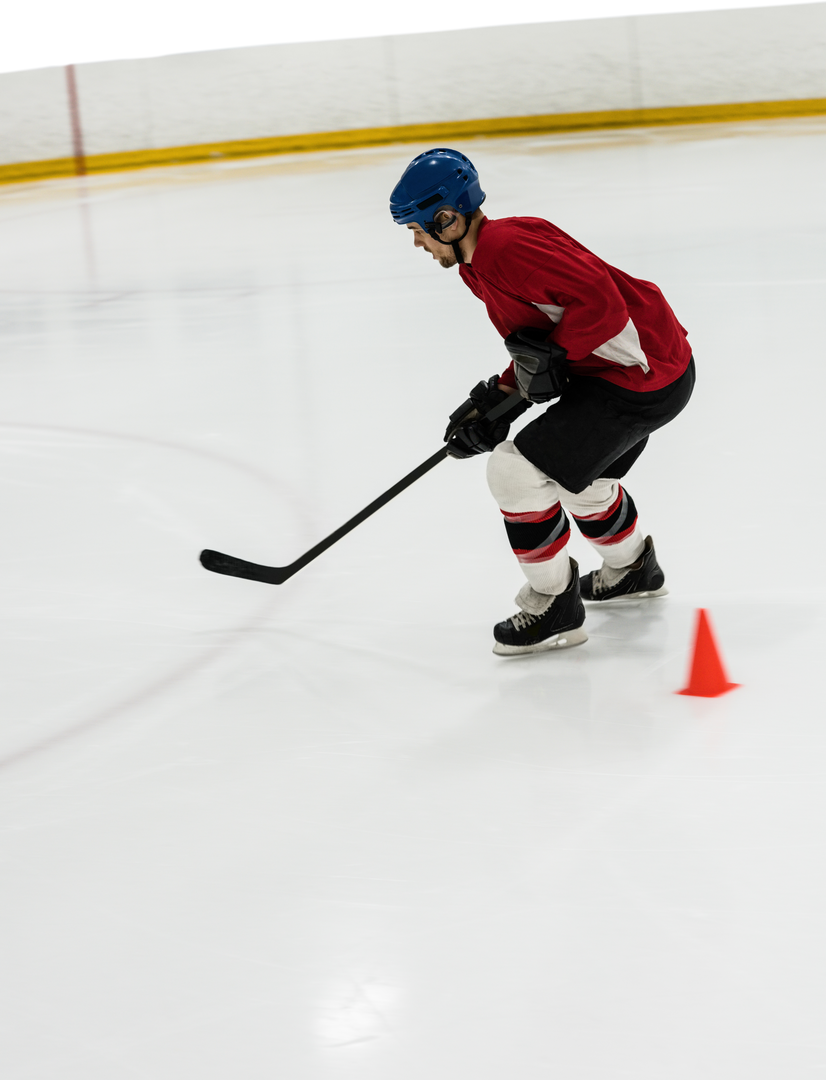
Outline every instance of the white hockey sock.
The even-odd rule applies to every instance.
[[[496,447],[489,460],[487,476],[490,488],[500,507],[511,546],[530,585],[537,593],[556,595],[565,591],[571,580],[570,563],[566,549],[570,534],[570,524],[559,500],[560,487],[521,455],[512,442],[505,441]]]
[[[561,492],[562,502],[569,510],[582,534],[601,556],[606,566],[613,568],[626,567],[640,557],[644,548],[644,535],[639,526],[634,501],[617,480],[599,479],[583,491],[578,493]]]

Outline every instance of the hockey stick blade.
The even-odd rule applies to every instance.
[[[281,584],[295,572],[291,567],[272,567],[254,563],[210,549],[204,549],[200,555],[200,562],[204,568],[215,573],[242,578],[272,584]]]
[[[330,535],[289,565],[280,567],[262,565],[209,549],[202,551],[200,557],[201,564],[206,569],[216,573],[272,584],[281,584],[326,550],[406,488],[447,457],[447,447],[442,448]]]
[[[210,549],[203,550],[200,555],[201,566],[212,572],[270,584],[280,585],[296,573],[442,461],[447,455],[447,447],[444,446],[343,525],[292,563],[281,567],[258,564]],[[496,419],[505,414],[521,400],[519,394],[513,394],[485,415],[490,419]]]

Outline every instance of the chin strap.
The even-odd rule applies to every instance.
[[[442,226],[441,230],[434,223],[434,228],[428,231],[431,237],[446,246],[451,246],[458,263],[463,264],[465,260],[459,244],[468,234],[470,228],[473,215],[472,213],[464,214],[466,227],[462,236],[453,241],[442,240],[438,233],[454,223],[454,219]]]

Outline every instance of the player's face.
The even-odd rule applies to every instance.
[[[422,248],[431,255],[433,259],[437,260],[442,267],[449,268],[457,265],[457,260],[452,248],[448,245],[434,239],[417,224],[413,223],[406,226],[413,234],[415,247]]]

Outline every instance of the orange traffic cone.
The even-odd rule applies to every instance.
[[[684,695],[706,697],[717,697],[739,685],[728,681],[705,609],[698,609],[698,615],[691,668],[688,686],[677,693]]]

